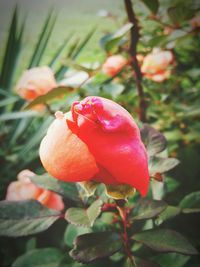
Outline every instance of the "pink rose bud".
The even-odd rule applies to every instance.
[[[102,71],[107,75],[112,77],[114,76],[121,71],[124,66],[127,65],[128,61],[123,56],[119,55],[115,55],[108,57],[104,63],[102,67]]]
[[[173,63],[174,60],[172,52],[168,51],[162,51],[158,49],[154,49],[152,53],[148,54],[144,59],[141,69],[142,72],[145,77],[156,82],[161,82],[169,78],[171,74],[171,70],[167,67],[171,67],[169,66],[174,64]]]
[[[19,95],[23,98],[30,101],[41,95],[43,95],[50,91],[57,86],[55,78],[53,72],[49,67],[45,66],[43,67],[38,67],[30,69],[25,71],[19,80],[16,86],[16,90]]]
[[[45,206],[52,209],[59,210],[63,210],[64,206],[64,204],[61,197],[57,194],[53,192],[40,188],[31,182],[30,177],[34,176],[35,174],[29,170],[24,170],[19,173],[17,177],[18,181],[11,182],[8,187],[7,189],[6,200],[11,201],[20,201],[25,200],[34,199],[38,201]]]
[[[91,96],[86,98],[82,101],[73,103],[71,111],[62,118],[59,113],[57,118],[48,129],[47,134],[42,141],[40,147],[40,157],[44,167],[51,175],[58,179],[68,182],[77,182],[89,180],[115,185],[120,184],[127,184],[135,188],[144,196],[147,194],[149,182],[148,163],[146,150],[141,140],[140,132],[131,115],[123,107],[112,101],[104,98]]]

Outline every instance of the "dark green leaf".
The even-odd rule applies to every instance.
[[[12,267],[59,267],[59,265],[63,257],[63,255],[58,249],[54,248],[39,248],[41,249],[36,249],[29,251],[16,259],[14,263],[13,262]]]
[[[175,262],[176,266],[177,267],[181,267],[185,266],[185,264],[190,258],[189,256],[177,254],[178,253],[167,253],[165,254],[160,254],[155,256],[154,259],[155,261],[159,263],[161,267],[169,267],[174,265]]]
[[[183,198],[179,205],[183,210],[184,213],[187,213],[200,212],[200,191],[196,191],[198,192],[192,192],[192,193],[188,195]]]
[[[166,221],[167,220],[171,219],[180,214],[181,213],[181,209],[178,207],[172,206],[168,206],[163,212],[159,214],[158,218],[156,220],[156,224],[159,225]]]
[[[133,26],[133,24],[132,23],[128,23],[126,24],[114,33],[113,34],[109,34],[105,36],[100,39],[100,44],[103,49],[108,52],[113,52],[117,50],[117,47],[126,33],[130,32],[129,31]]]
[[[161,152],[166,148],[167,142],[163,134],[162,134],[158,131],[149,125],[148,124],[144,124],[142,129],[141,130],[141,136],[149,155],[149,156],[153,156]]]
[[[42,205],[38,202],[34,200],[27,201],[22,201],[18,202],[10,201],[0,201],[0,235],[7,236],[11,236],[15,237],[38,233],[43,231],[50,227],[60,216],[60,212],[47,208]]]
[[[194,11],[190,8],[191,7],[186,5],[182,3],[181,4],[171,7],[168,9],[168,13],[169,17],[174,24],[178,24],[193,17],[194,15]]]
[[[76,208],[70,208],[66,211],[65,215],[65,219],[71,223],[76,225],[79,226],[88,227],[92,227],[96,219],[99,215],[101,211],[102,201],[99,199],[94,202],[91,205],[88,209]]]
[[[149,261],[145,260],[137,257],[133,257],[135,258],[136,266],[139,267],[159,267],[161,266],[156,263],[151,261]],[[128,267],[132,267],[132,265],[128,265],[130,266],[127,266]],[[125,267],[126,267],[126,266],[122,266]]]
[[[86,228],[81,226],[77,226],[72,224],[68,224],[68,225],[65,232],[64,236],[64,240],[66,244],[70,247],[73,247],[73,243],[76,237],[83,234],[90,233],[91,231],[91,229],[90,228]]]
[[[136,241],[137,241],[153,249],[154,250],[161,252],[175,252],[188,255],[194,255],[198,254],[198,251],[190,244],[186,238],[179,233],[175,231],[167,229],[155,229],[151,230],[148,230],[140,233],[136,233],[132,238]]]
[[[179,160],[175,158],[163,158],[155,156],[153,156],[149,158],[149,170],[150,176],[154,176],[157,173],[164,173],[172,169],[179,164]]]
[[[157,200],[141,199],[135,205],[131,214],[131,218],[134,220],[148,219],[156,217],[156,216],[162,212],[167,208],[167,204],[165,202]]]
[[[156,14],[158,10],[159,6],[159,4],[158,0],[142,0],[143,3],[149,8],[152,13]]]
[[[111,255],[118,251],[122,246],[122,241],[119,234],[111,232],[100,232],[96,233],[91,233],[78,236],[74,243],[75,246],[73,250],[70,251],[70,256],[75,260],[79,262],[86,263],[88,263],[100,258],[106,257]]]
[[[23,33],[24,33],[24,28],[25,22],[23,21],[21,26],[19,30],[18,27],[18,12],[17,5],[14,10],[13,14],[9,31],[8,37],[4,54],[3,59],[0,75],[0,85],[4,90],[5,88],[9,89],[11,88],[11,84],[13,79],[14,71],[15,73],[16,66],[21,49]]]
[[[39,104],[43,104],[48,102],[54,99],[56,99],[64,95],[65,96],[71,92],[72,92],[73,89],[69,87],[65,87],[62,86],[55,88],[43,95],[39,96],[36,98],[31,102],[27,105],[26,105],[24,109],[29,109]]]
[[[68,182],[60,181],[59,180],[54,178],[48,174],[46,173],[42,175],[37,175],[33,177],[31,177],[31,181],[40,187],[45,189],[50,190],[57,193],[61,195],[65,198],[79,203],[80,201],[78,190],[76,185],[77,184]]]

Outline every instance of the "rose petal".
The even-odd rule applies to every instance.
[[[95,160],[93,156],[89,151],[87,145],[82,142],[66,125],[66,118],[71,119],[70,113],[66,113],[64,118],[56,119],[51,125],[48,130],[47,134],[42,141],[40,147],[40,157],[43,165],[46,170],[53,176],[58,179],[70,182],[84,181],[90,179],[98,172],[98,168],[96,164]]]
[[[75,131],[82,141],[87,144],[88,148],[95,158],[97,163],[105,169],[106,173],[97,176],[98,180],[101,180],[101,176],[102,175],[102,180],[106,183],[126,183],[136,188],[143,196],[146,195],[148,189],[149,179],[147,157],[146,151],[140,137],[139,130],[131,116],[127,111],[117,104],[112,101],[98,97],[87,97],[86,99],[74,105],[72,113],[76,113],[75,119],[76,129]],[[75,128],[74,125],[71,129],[69,122],[68,125],[73,132]],[[87,103],[86,110],[84,108]],[[83,105],[81,109],[79,105]]]

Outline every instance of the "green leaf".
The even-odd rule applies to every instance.
[[[121,84],[111,83],[107,84],[106,83],[103,87],[103,91],[110,95],[114,98],[115,98],[121,94],[125,89],[125,86]]]
[[[0,78],[0,86],[4,89],[10,89],[12,84],[13,78],[18,60],[19,55],[21,51],[22,43],[22,37],[23,37],[25,21],[23,21],[19,29],[19,26],[18,28],[19,21],[18,14],[18,10],[17,5],[14,10],[12,18],[8,35],[8,37],[2,63],[1,65]]]
[[[13,120],[25,118],[30,117],[38,116],[41,113],[34,111],[20,111],[18,112],[13,112],[5,113],[1,115],[0,116],[0,121],[4,121]]]
[[[186,196],[182,199],[179,205],[182,209],[184,213],[187,213],[200,212],[200,191],[196,191],[198,192],[193,192]]]
[[[158,0],[142,0],[142,1],[149,9],[152,13],[156,14],[158,10],[159,6],[159,4]]]
[[[149,156],[153,156],[165,150],[166,146],[167,146],[167,142],[163,134],[162,134],[158,131],[149,125],[148,124],[144,124],[142,129],[141,130],[141,134],[142,140],[145,145],[146,149],[147,147],[148,154]]]
[[[69,87],[65,87],[61,86],[56,88],[55,88],[43,95],[39,96],[36,98],[31,102],[24,107],[24,109],[29,109],[39,104],[43,104],[58,98],[63,96],[63,95],[65,96],[73,91],[73,89]]]
[[[136,233],[132,238],[136,241],[137,241],[149,247],[154,250],[161,252],[175,252],[188,255],[197,255],[198,251],[190,244],[186,238],[179,233],[175,231],[167,229],[154,229],[152,230],[148,230],[140,233]]]
[[[175,265],[174,264],[175,262],[176,266],[177,267],[181,267],[185,266],[185,264],[190,258],[190,256],[182,255],[175,253],[165,253],[167,254],[162,254],[156,255],[153,259],[160,264],[161,267],[167,267]]]
[[[22,201],[18,202],[10,201],[0,201],[0,235],[5,236],[10,236],[14,237],[21,236],[38,233],[43,231],[50,227],[60,216],[60,212],[45,207],[38,202],[34,200],[27,201]]]
[[[167,208],[161,213],[159,215],[155,222],[156,222],[157,225],[159,225],[166,221],[167,220],[171,219],[175,217],[181,213],[181,209],[179,207],[171,206],[167,206]]]
[[[100,258],[107,257],[112,255],[119,250],[122,246],[122,241],[119,234],[111,232],[98,232],[94,233],[91,233],[78,236],[74,243],[74,249],[70,251],[70,256],[75,260],[82,263],[88,263]]]
[[[129,31],[133,26],[133,24],[132,23],[128,23],[126,24],[114,33],[113,34],[109,34],[105,36],[100,39],[100,44],[103,49],[108,52],[115,52],[117,49],[117,47],[126,33],[130,32]]]
[[[155,156],[153,156],[149,158],[149,170],[150,176],[154,176],[157,173],[164,173],[172,169],[179,164],[179,160],[175,158],[163,158]]]
[[[72,224],[79,226],[88,227],[92,227],[96,219],[99,215],[101,212],[101,207],[103,203],[99,198],[98,200],[94,201],[89,208],[85,209],[79,208],[70,208],[66,211],[65,215],[65,219]]]
[[[126,184],[121,184],[117,185],[105,185],[106,191],[107,196],[112,198],[115,199],[123,199],[127,200],[127,198],[133,196],[135,193],[135,189],[132,187]]]
[[[66,46],[68,44],[72,37],[72,34],[70,34],[64,41],[58,49],[48,65],[51,69],[52,68],[56,62],[58,58],[59,58]]]
[[[64,241],[67,246],[72,247],[73,247],[73,243],[76,237],[83,234],[90,233],[91,231],[91,229],[90,228],[86,228],[81,226],[77,226],[72,224],[68,224],[68,225],[64,234]]]
[[[29,69],[39,65],[40,62],[45,51],[47,45],[55,24],[56,20],[56,15],[54,15],[52,10],[51,10],[48,15],[45,22],[41,32],[37,43],[35,47],[34,52],[30,61],[28,68]]]
[[[12,104],[19,100],[19,98],[17,97],[10,96],[12,97],[9,97],[5,99],[0,101],[0,107],[2,107],[6,106],[10,104]]]
[[[154,262],[148,260],[148,261],[137,257],[133,257],[135,258],[136,266],[139,267],[161,267],[161,266]],[[129,266],[124,265],[126,266],[122,266],[125,267],[132,267],[132,265],[127,265]]]
[[[52,191],[61,195],[65,198],[80,203],[80,200],[78,191],[77,187],[75,183],[66,182],[58,180],[59,179],[54,178],[47,173],[46,173],[42,175],[36,175],[30,178],[32,182],[42,188]]]
[[[153,218],[160,214],[162,212],[167,208],[167,204],[165,202],[157,200],[141,199],[140,199],[133,208],[133,210],[131,213],[131,219],[136,220],[148,219]]]
[[[29,251],[26,253],[17,258],[12,265],[12,267],[59,267],[59,265],[63,257],[63,254],[58,249],[54,248],[39,248],[41,249],[36,249]]]
[[[96,31],[96,27],[90,31],[80,43],[76,40],[72,45],[70,48],[69,52],[67,54],[66,58],[71,58],[69,59],[75,60],[79,55],[85,47],[92,37],[95,31]],[[68,67],[69,66],[62,65],[57,71],[55,75],[56,77],[56,79],[60,80],[66,71],[67,71]]]
[[[172,178],[165,175],[165,181],[167,192],[168,192],[170,193],[174,191],[180,186],[180,182],[179,182],[176,180]]]
[[[191,9],[190,6],[183,4],[185,3],[180,3],[179,5],[173,6],[168,9],[168,13],[169,17],[174,24],[178,24],[183,22],[183,21],[191,19],[194,15],[194,10]]]

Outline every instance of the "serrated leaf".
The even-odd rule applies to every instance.
[[[157,173],[161,173],[161,174],[166,172],[172,169],[180,163],[178,159],[174,158],[163,158],[155,156],[153,156],[149,158],[148,166],[149,164],[149,170],[150,176],[154,176]]]
[[[38,202],[34,200],[27,201],[22,201],[18,202],[10,201],[0,201],[0,235],[5,236],[10,236],[14,237],[21,236],[38,233],[43,231],[50,227],[60,216],[60,212],[45,207]]]
[[[183,212],[186,213],[191,213],[200,212],[200,191],[196,191],[198,192],[193,192],[186,196],[182,199],[179,205],[182,209]]]
[[[175,252],[188,255],[197,255],[198,251],[192,246],[186,238],[179,233],[173,230],[165,229],[154,229],[152,230],[148,230],[140,233],[136,233],[132,238],[136,241],[137,241],[149,247],[154,250],[161,252]]]
[[[78,190],[75,183],[72,183],[60,181],[56,179],[49,175],[49,174],[46,173],[42,175],[36,175],[30,178],[32,182],[42,188],[52,191],[61,195],[65,198],[80,203],[80,200]]]
[[[166,221],[167,220],[171,219],[175,217],[181,213],[181,209],[179,207],[171,206],[167,206],[167,208],[161,213],[159,215],[155,222],[156,222],[157,225],[159,225]]]
[[[36,249],[29,251],[26,253],[17,258],[12,265],[12,267],[59,267],[59,265],[63,257],[63,254],[58,249],[54,248],[39,248],[41,249]]]
[[[147,150],[149,156],[153,156],[161,152],[166,149],[167,144],[166,137],[165,139],[164,135],[149,125],[148,124],[144,124],[142,129],[141,130],[141,135],[143,143],[144,143]]]
[[[136,190],[132,187],[126,184],[121,184],[117,185],[105,185],[106,191],[107,196],[110,197],[114,199],[123,199],[127,200],[127,198],[133,196],[135,194]]]
[[[99,198],[98,200],[94,201],[88,209],[76,208],[70,208],[66,211],[65,215],[65,219],[69,222],[78,226],[91,227],[92,227],[96,219],[99,215],[101,211],[101,207],[103,203]]]
[[[39,96],[36,98],[31,102],[24,107],[24,109],[28,109],[32,108],[37,105],[39,104],[43,104],[53,100],[60,97],[65,96],[73,91],[73,88],[61,86],[55,88],[43,95]]]
[[[131,213],[131,219],[136,220],[148,219],[153,218],[160,214],[162,212],[167,208],[167,204],[163,201],[158,200],[140,199],[133,208],[133,210]]]
[[[122,241],[120,235],[116,233],[110,232],[97,232],[95,233],[91,233],[78,236],[74,243],[74,249],[70,251],[70,256],[75,260],[82,263],[88,263],[100,258],[107,257],[112,255],[119,250],[122,246]]]
[[[117,50],[117,44],[118,46],[120,42],[126,33],[130,32],[129,31],[133,26],[133,24],[132,23],[128,23],[126,24],[114,33],[113,34],[109,34],[105,36],[100,39],[100,44],[102,48],[108,52],[113,52]]]
[[[158,10],[159,6],[159,4],[158,0],[142,0],[142,1],[149,9],[152,13],[156,14]]]
[[[94,195],[95,191],[96,191],[97,187],[99,184],[99,183],[91,181],[85,181],[83,182],[78,182],[79,185],[83,188],[85,192],[87,197],[89,197],[93,195]]]

